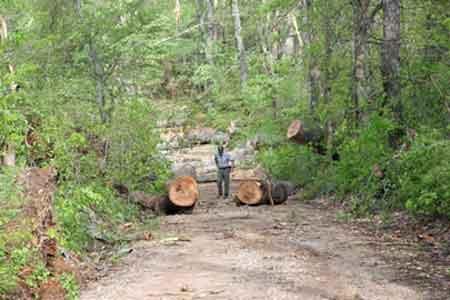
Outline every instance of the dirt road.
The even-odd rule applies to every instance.
[[[215,199],[215,185],[202,185],[200,204],[192,215],[169,216],[162,219],[161,234],[166,237],[159,241],[141,242],[135,245],[135,251],[131,254],[105,278],[89,286],[82,294],[81,300],[130,300],[233,299],[306,299],[348,299],[385,300],[406,299],[433,299],[412,288],[398,283],[395,270],[385,263],[371,245],[371,237],[336,221],[336,213],[294,200],[278,207],[237,207],[229,200]]]

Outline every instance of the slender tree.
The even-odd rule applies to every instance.
[[[353,12],[353,57],[352,84],[351,89],[353,108],[356,123],[360,120],[361,111],[360,110],[361,101],[369,101],[368,76],[368,65],[367,61],[368,57],[368,45],[369,35],[373,21],[377,13],[382,7],[381,3],[371,10],[371,0],[352,0]]]
[[[383,0],[383,40],[381,52],[382,53],[381,72],[383,76],[383,85],[385,96],[385,103],[391,107],[397,120],[401,120],[402,112],[402,106],[400,96],[401,91],[400,80],[400,34],[400,12],[401,8],[400,4],[400,0]]]
[[[245,85],[248,78],[248,66],[245,47],[241,33],[241,27],[240,12],[238,0],[232,0],[232,15],[234,19],[235,38],[239,54],[240,77],[241,86]]]
[[[3,164],[7,166],[15,166],[16,162],[16,150],[13,144],[7,143],[5,146],[4,154],[3,159]],[[0,15],[0,45],[5,42],[8,38],[8,24],[6,18]],[[17,89],[17,84],[13,82],[10,87],[11,91],[11,92],[15,92]],[[9,64],[8,67],[11,74],[15,73],[14,72],[14,66],[11,64]]]
[[[313,112],[318,104],[320,95],[320,81],[321,73],[317,55],[313,51],[313,45],[316,41],[316,38],[314,30],[314,26],[312,20],[313,4],[313,0],[303,0],[303,28],[304,26],[303,35],[303,40],[307,49],[307,56],[305,61],[307,69],[307,74],[309,90],[309,103],[310,111]]]

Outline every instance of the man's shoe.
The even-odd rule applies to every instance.
[[[228,197],[230,196],[226,195],[222,198],[224,199],[228,199]]]
[[[223,196],[219,194],[218,196],[217,194],[217,199],[219,199]]]

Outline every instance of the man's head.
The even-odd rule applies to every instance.
[[[222,155],[224,151],[224,147],[221,145],[219,145],[218,148],[218,152],[221,156]]]

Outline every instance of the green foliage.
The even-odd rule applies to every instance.
[[[397,173],[398,179],[398,198],[404,203],[409,211],[417,215],[432,216],[442,216],[450,218],[450,141],[443,138],[440,134],[428,129],[421,134],[419,133],[417,138],[413,143],[410,150],[401,154],[398,164],[399,165]]]
[[[121,199],[117,198],[112,190],[100,184],[93,183],[89,185],[75,185],[72,183],[68,183],[61,186],[58,191],[55,201],[56,215],[61,233],[59,240],[61,246],[80,253],[89,249],[90,244],[94,238],[103,238],[108,240],[108,231],[113,230],[114,227],[127,222],[136,221],[137,215],[137,208]]]
[[[66,299],[69,300],[78,300],[79,298],[80,290],[76,280],[73,274],[72,274],[65,273],[60,276],[60,281],[62,286],[66,292]]]
[[[7,109],[2,109],[1,104],[1,97],[0,100],[0,149],[7,146],[14,147],[17,154],[23,157],[25,154],[25,147],[24,142],[27,129],[27,122],[24,116],[20,113],[16,111],[12,111]]]
[[[320,157],[311,152],[307,147],[303,147],[296,145],[284,145],[274,149],[269,148],[263,151],[259,154],[259,158],[264,168],[270,172],[275,179],[284,180],[291,180],[303,187],[310,185],[316,178],[320,164]]]
[[[394,123],[389,119],[377,116],[373,116],[365,127],[359,128],[355,134],[343,125],[338,131],[337,136],[342,142],[338,150],[340,155],[340,160],[336,165],[334,178],[339,199],[349,195],[348,199],[354,213],[360,214],[364,214],[372,212],[376,209],[381,209],[385,204],[386,193],[390,184],[382,178],[376,174],[375,169],[383,170],[388,166],[394,151],[389,143],[389,139],[395,131],[396,127]]]
[[[338,189],[341,194],[345,194],[351,192],[356,192],[365,190],[374,192],[374,190],[378,185],[377,179],[373,175],[373,169],[376,164],[383,168],[392,155],[393,151],[389,146],[388,141],[389,133],[395,129],[395,125],[388,119],[375,116],[371,120],[366,126],[360,129],[355,133],[356,137],[352,138],[352,133],[344,127],[338,134],[345,136],[339,150],[341,160],[337,166],[336,175]]]
[[[169,170],[169,166],[165,159],[159,154],[156,147],[160,137],[155,129],[155,111],[151,108],[147,102],[141,99],[130,102],[123,105],[115,112],[115,117],[110,128],[107,129],[106,135],[109,141],[108,152],[108,159],[106,163],[106,177],[110,179],[114,182],[119,182],[126,185],[133,190],[139,189],[157,193],[162,192],[165,183],[170,175]],[[150,176],[157,180],[152,182],[147,178]]]
[[[37,265],[34,269],[31,275],[27,278],[26,279],[26,283],[29,287],[36,288],[43,282],[45,282],[49,277],[50,273],[42,261],[39,261]]]

